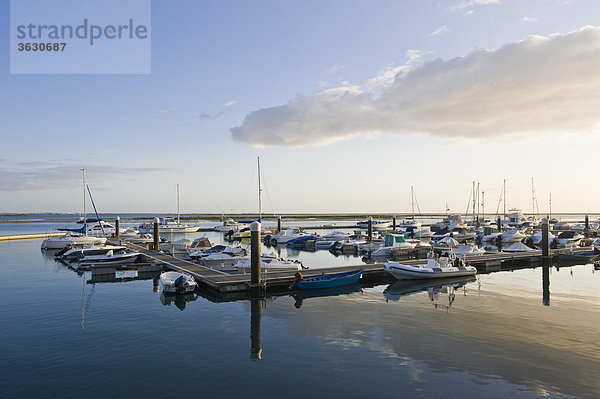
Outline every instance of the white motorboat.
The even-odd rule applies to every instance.
[[[111,264],[121,264],[132,263],[136,261],[141,254],[139,252],[122,250],[115,252],[113,250],[109,250],[106,254],[100,255],[91,255],[82,257],[78,263],[82,266],[88,265]]]
[[[327,241],[342,241],[350,237],[351,234],[346,232],[337,231],[333,231],[323,235],[320,238],[320,240]]]
[[[243,228],[247,228],[248,226],[247,224],[243,223],[238,223],[234,220],[231,218],[225,218],[227,217],[223,218],[222,224],[214,227],[215,232],[216,231],[225,233],[231,231],[231,230],[236,231],[240,230]]]
[[[486,253],[485,249],[479,247],[475,245],[461,245],[455,248],[451,248],[442,251],[442,255],[446,255],[446,256],[450,255],[450,251],[460,258],[464,258],[465,256],[478,255]]]
[[[406,229],[405,235],[416,238],[428,238],[432,237],[433,233],[429,227],[411,228],[410,227]]]
[[[70,248],[65,252],[61,254],[59,253],[61,258],[66,261],[74,261],[83,258],[84,256],[97,255],[103,255],[110,251],[119,251],[127,248],[123,246],[109,245],[95,245],[89,244],[79,248]]]
[[[261,271],[269,272],[301,270],[303,267],[301,262],[296,260],[284,260],[280,258],[274,253],[270,254],[261,256]],[[251,269],[251,261],[252,260],[248,259],[243,262],[236,265],[236,269],[244,273],[249,273]]]
[[[475,275],[477,272],[476,268],[472,266],[464,266],[462,260],[459,259],[455,261],[450,258],[441,257],[438,260],[431,252],[426,264],[421,264],[409,265],[396,262],[386,262],[383,269],[399,280],[426,279],[443,278]],[[457,262],[456,266],[452,265]]]
[[[521,232],[520,230],[516,229],[512,230],[509,230],[503,231],[500,235],[503,243],[521,242],[525,237],[526,239],[526,235]]]
[[[212,245],[210,241],[207,237],[201,237],[194,239],[191,243],[185,250],[189,253],[187,254],[195,253],[206,250],[212,247]]]
[[[526,244],[535,245],[540,245],[542,241],[542,232],[543,231],[539,230],[532,235],[528,237],[527,237],[522,241],[526,243]],[[549,242],[552,242],[556,237],[552,232],[549,232]]]
[[[87,226],[87,235],[91,236],[95,236],[100,237],[105,236],[109,237],[116,233],[116,228],[114,225],[101,220],[88,225]]]
[[[514,242],[514,243],[507,247],[502,249],[503,252],[513,252],[511,253],[520,252],[534,252],[539,250],[537,250],[529,247],[521,242]]]
[[[154,241],[153,235],[148,233],[141,233],[135,236],[129,236],[123,237],[123,239],[131,243],[139,245],[144,245],[150,243]]]
[[[71,232],[67,232],[64,236],[54,237],[50,237],[46,239],[42,242],[41,249],[63,249],[68,246],[75,247],[79,246],[80,247],[89,244],[103,244],[107,241],[107,237],[95,237],[87,236],[82,234]]]
[[[246,250],[240,247],[225,247],[222,251],[202,254],[189,254],[192,259],[205,266],[226,271],[236,270],[235,266],[240,263],[250,258],[249,257],[246,252]]]
[[[458,247],[460,244],[457,240],[452,237],[448,236],[440,240],[435,243],[436,245],[448,247],[452,248],[453,247]]]
[[[477,233],[474,231],[462,230],[458,230],[460,231],[452,232],[451,236],[455,239],[460,242],[463,242],[476,239],[475,238]]]
[[[506,225],[510,227],[521,227],[530,223],[530,221],[523,214],[521,209],[513,208],[515,209],[510,209],[508,214],[506,215],[506,219],[503,220],[503,225]]]
[[[165,272],[160,275],[159,281],[162,288],[163,292],[168,293],[180,293],[180,294],[193,292],[196,288],[197,284],[193,277],[187,274],[174,271],[168,271],[170,272]]]
[[[288,229],[282,230],[278,233],[270,237],[270,242],[274,245],[282,244],[286,244],[290,240],[300,237],[309,235],[298,228],[290,228]]]
[[[391,221],[372,220],[372,228],[375,230],[386,230],[390,228],[391,226]],[[362,221],[357,223],[358,227],[362,229],[368,229],[369,220],[365,221]]]
[[[409,241],[401,234],[397,234],[389,233],[384,235],[382,244],[373,250],[371,254],[372,257],[387,257],[391,256],[393,250],[401,249],[407,250],[415,248],[418,242],[419,241]]]
[[[577,246],[584,237],[583,235],[578,233],[574,231],[564,231],[557,236],[553,241],[556,245],[560,247]]]

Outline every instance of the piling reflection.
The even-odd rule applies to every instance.
[[[188,302],[194,301],[199,297],[195,293],[191,292],[182,294],[166,294],[163,292],[161,292],[160,297],[160,301],[164,306],[169,306],[173,304],[182,311],[185,309]]]
[[[550,304],[550,266],[543,266],[542,269],[542,275],[543,295],[542,302],[544,306],[549,306]]]
[[[261,308],[262,300],[258,299],[251,299],[251,323],[250,327],[251,345],[251,353],[250,358],[253,360],[260,360],[262,355],[261,338]]]

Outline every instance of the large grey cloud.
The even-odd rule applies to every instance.
[[[563,35],[555,34],[547,37],[531,36],[519,42],[508,44],[498,49],[474,51],[465,56],[447,60],[437,59],[417,67],[399,68],[392,83],[375,93],[368,85],[335,88],[310,96],[299,95],[284,105],[257,110],[247,115],[242,125],[231,129],[232,139],[255,145],[323,145],[358,135],[393,134],[426,134],[449,137],[485,137],[521,133],[537,135],[554,132],[597,132],[600,119],[600,27],[586,26],[577,31]]]

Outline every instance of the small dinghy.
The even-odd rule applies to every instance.
[[[161,273],[159,281],[164,293],[178,293],[182,294],[185,293],[194,292],[197,285],[193,277],[187,274],[173,271]]]
[[[300,272],[295,274],[296,279],[292,287],[294,286],[302,290],[339,287],[356,283],[360,280],[362,269],[354,271],[348,272],[324,274],[322,275],[308,278],[304,278]]]
[[[391,274],[398,280],[425,279],[453,277],[474,275],[478,272],[474,266],[465,266],[462,260],[452,256],[450,258],[444,257],[437,259],[431,251],[425,264],[421,264],[409,265],[396,262],[386,262],[384,265],[384,270]]]

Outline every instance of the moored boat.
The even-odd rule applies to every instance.
[[[384,265],[384,270],[391,274],[398,280],[425,279],[450,277],[467,276],[473,275],[477,273],[476,267],[470,266],[464,266],[462,260],[455,262],[450,258],[442,257],[437,260],[431,252],[426,264],[417,264],[411,265],[394,262],[386,262]],[[452,263],[457,263],[456,267]]]
[[[330,288],[348,285],[356,283],[361,279],[362,269],[355,271],[336,273],[323,274],[319,276],[304,278],[300,272],[296,273],[296,280],[294,284],[296,287],[302,290],[311,289],[315,289]]]
[[[113,250],[109,250],[106,254],[100,255],[91,255],[82,257],[79,262],[80,266],[92,265],[107,264],[121,264],[132,263],[136,261],[141,254],[137,252],[132,251],[130,252],[123,250],[115,253]]]
[[[196,282],[192,276],[187,274],[174,271],[168,271],[170,272],[165,272],[160,275],[159,281],[162,286],[163,292],[168,293],[178,293],[182,294],[184,293],[193,292],[197,286]]]

